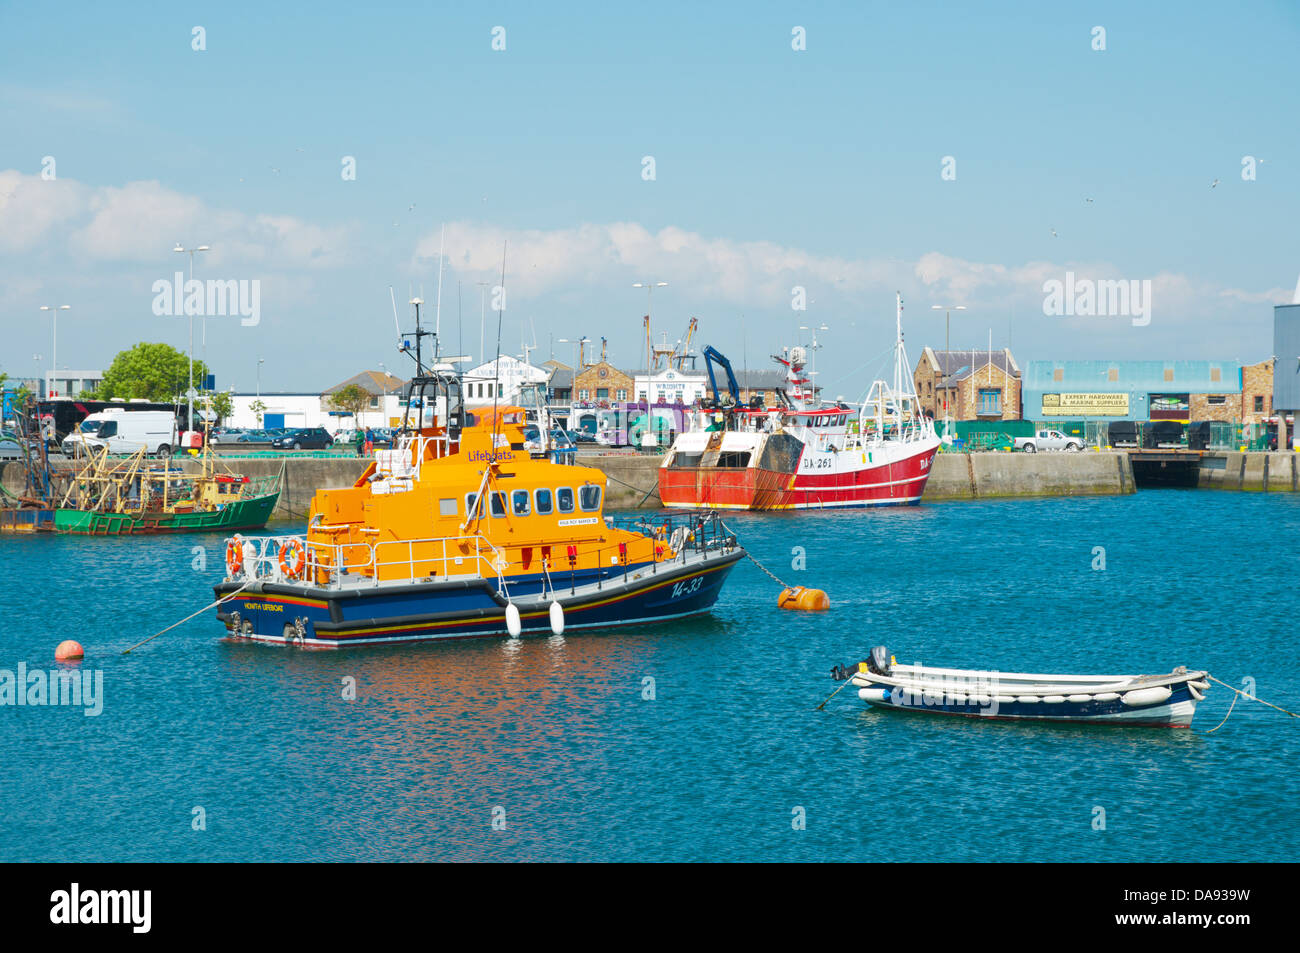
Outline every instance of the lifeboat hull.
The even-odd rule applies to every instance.
[[[508,601],[493,582],[485,579],[438,582],[398,582],[340,590],[271,582],[256,582],[237,592],[239,583],[225,582],[213,588],[218,598],[229,597],[216,614],[232,637],[256,641],[286,643],[323,648],[401,642],[423,642],[507,635],[506,606],[512,603],[519,611],[522,634],[551,634],[551,601],[562,606],[565,631],[667,621],[709,611],[717,601],[725,579],[745,552],[739,548],[680,564],[643,565],[576,573],[557,572],[549,582],[543,575],[511,577]]]

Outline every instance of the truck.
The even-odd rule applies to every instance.
[[[1014,439],[1014,449],[1030,453],[1051,450],[1082,451],[1084,447],[1082,439],[1075,436],[1068,436],[1058,430],[1043,429],[1038,431],[1031,437],[1018,437]]]
[[[177,418],[171,411],[133,410],[125,408],[112,408],[91,413],[63,440],[62,448],[66,457],[107,449],[110,454],[133,453],[141,449],[161,457],[170,456],[178,443]]]

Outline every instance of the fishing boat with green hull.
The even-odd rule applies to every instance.
[[[234,500],[215,509],[184,512],[147,511],[143,512],[99,512],[91,510],[59,509],[54,512],[54,528],[56,532],[86,535],[120,535],[227,530],[248,530],[264,528],[278,501],[279,492],[276,488],[269,494]]]
[[[252,480],[237,474],[216,472],[212,454],[204,452],[200,473],[189,473],[167,461],[152,466],[142,451],[124,460],[113,461],[103,453],[91,460],[72,480],[60,506],[54,510],[54,532],[70,534],[108,536],[161,533],[259,529],[265,526],[276,507],[282,487],[283,467],[279,475]]]

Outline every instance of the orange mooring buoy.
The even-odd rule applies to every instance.
[[[778,607],[784,609],[807,611],[824,611],[830,608],[830,602],[826,593],[822,590],[799,586],[784,589],[778,599]]]
[[[58,645],[55,652],[55,657],[57,661],[64,661],[79,660],[84,657],[84,651],[82,646],[74,640],[65,640]]]

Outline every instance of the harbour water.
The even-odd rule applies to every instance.
[[[1165,489],[1121,497],[985,501],[901,509],[730,517],[743,543],[782,580],[827,589],[834,608],[822,616],[777,610],[778,586],[747,561],[736,569],[711,617],[617,631],[340,651],[305,651],[227,641],[210,611],[124,657],[122,650],[209,602],[221,559],[221,537],[0,538],[10,582],[0,590],[0,669],[51,667],[57,642],[73,637],[87,647],[82,669],[103,670],[103,712],[92,717],[73,707],[0,706],[0,860],[824,860],[1293,861],[1300,857],[1300,723],[1254,703],[1239,703],[1225,727],[1207,736],[1228,710],[1230,692],[1215,685],[1189,731],[1032,725],[870,711],[846,689],[819,713],[814,707],[838,686],[827,672],[885,643],[900,661],[1039,672],[1164,672],[1179,664],[1205,668],[1235,686],[1249,676],[1262,699],[1300,709],[1295,580],[1300,501],[1289,496]]]

